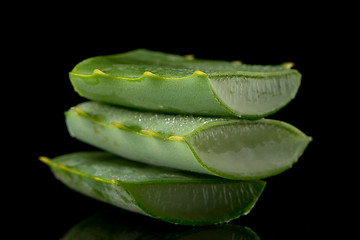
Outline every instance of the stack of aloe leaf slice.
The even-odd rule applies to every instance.
[[[301,75],[298,71],[291,69],[292,63],[271,66],[249,65],[235,62],[195,59],[191,56],[181,56],[140,49],[121,54],[93,57],[80,62],[70,73],[70,80],[76,92],[90,100],[70,108],[65,114],[67,127],[71,136],[105,151],[71,153],[51,159],[40,157],[43,162],[49,165],[56,178],[71,188],[86,195],[128,210],[173,223],[188,225],[205,225],[226,222],[248,213],[256,203],[266,185],[263,179],[280,173],[290,168],[301,156],[311,139],[294,126],[284,122],[263,118],[282,108],[295,97],[300,85]]]

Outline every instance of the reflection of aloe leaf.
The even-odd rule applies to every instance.
[[[234,62],[194,59],[170,54],[140,49],[126,53],[107,56],[100,56],[87,59],[78,64],[70,73],[70,79],[74,88],[80,95],[90,99],[133,108],[150,110],[170,113],[195,114],[218,116],[239,116],[254,119],[260,118],[276,112],[283,107],[295,97],[301,82],[301,74],[296,70],[290,69],[293,64],[289,63],[278,65],[257,65],[241,64]]]
[[[137,218],[129,218],[129,215],[121,216],[122,212],[114,214],[114,212],[102,212],[94,215],[73,226],[65,235],[62,239],[65,240],[119,240],[183,240],[257,240],[261,239],[249,228],[231,224],[225,224],[208,227],[199,227],[195,228],[168,224],[154,221],[148,218],[144,218],[140,216]]]
[[[236,181],[224,179],[204,174],[199,174],[156,167],[124,159],[106,152],[81,152],[60,156],[51,160],[45,157],[39,159],[49,165],[57,178],[71,188],[86,195],[130,211],[139,213],[159,219],[164,221],[186,225],[205,225],[229,221],[250,212],[261,194],[265,186],[265,182],[259,180],[247,181]]]

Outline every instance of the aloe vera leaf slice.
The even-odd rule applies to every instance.
[[[141,49],[128,52],[127,53],[89,58],[79,63],[69,74],[71,82],[74,88],[80,95],[90,99],[133,108],[171,113],[217,116],[234,116],[253,119],[260,118],[271,114],[279,110],[295,97],[301,82],[301,74],[296,70],[290,68],[291,64],[271,65],[258,65],[240,64],[233,62],[213,60],[191,59],[177,55]]]
[[[252,230],[250,228],[233,224],[223,224],[199,227],[193,228],[194,227],[171,225],[165,223],[159,222],[149,218],[129,218],[126,214],[125,216],[118,212],[112,212],[101,212],[87,218],[73,226],[62,238],[64,240],[87,239],[85,240],[102,240],[106,239],[117,240],[180,240],[241,240],[260,240],[259,236]]]
[[[295,127],[280,121],[264,119],[258,120],[248,120],[235,118],[224,118],[196,117],[188,115],[170,115],[125,109],[97,102],[84,102],[66,112],[66,121],[69,132],[74,137],[89,144],[129,159],[156,165],[209,174],[230,179],[240,179],[244,180],[266,178],[282,172],[291,167],[299,158],[307,146],[311,139]]]
[[[106,152],[79,152],[60,156],[51,160],[45,157],[39,157],[42,161],[50,166],[56,178],[72,189],[94,198],[128,210],[156,218],[164,221],[186,225],[205,225],[229,221],[249,212],[255,204],[265,187],[265,182],[260,180],[246,181],[233,181],[207,175],[167,169],[130,161]]]

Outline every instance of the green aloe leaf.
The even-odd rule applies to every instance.
[[[186,225],[205,225],[229,221],[249,212],[255,204],[265,187],[265,182],[260,180],[248,181],[232,181],[203,174],[199,174],[156,167],[124,159],[106,152],[80,152],[60,156],[51,160],[45,157],[39,157],[43,162],[49,165],[56,178],[72,189],[94,198],[114,205],[124,209],[156,218],[164,221]]]
[[[265,178],[279,173],[291,167],[299,158],[307,146],[311,139],[295,127],[280,121],[264,119],[258,120],[249,120],[234,118],[222,118],[198,117],[187,115],[170,115],[125,109],[97,102],[85,102],[74,107],[65,113],[68,130],[72,136],[82,141],[110,152],[130,159],[156,165],[215,175],[230,179],[239,179],[244,180]]]
[[[74,88],[80,95],[90,99],[132,108],[143,109],[171,113],[217,116],[234,116],[252,119],[260,118],[276,112],[294,98],[300,85],[301,75],[297,70],[290,69],[292,63],[287,63],[279,65],[255,65],[241,64],[237,61],[234,62],[196,59],[142,49],[138,49],[127,53],[89,58],[76,65],[69,75]]]
[[[101,212],[89,217],[72,227],[61,240],[220,240],[260,240],[259,236],[249,228],[233,224],[221,224],[209,226],[198,227],[194,228],[189,226],[170,225],[165,223],[148,218],[132,218],[122,213],[122,212],[113,211],[111,212]]]

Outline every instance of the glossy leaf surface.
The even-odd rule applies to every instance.
[[[186,225],[205,225],[229,221],[249,212],[260,196],[265,186],[265,182],[259,180],[249,181],[232,181],[207,175],[156,167],[124,159],[106,152],[78,152],[57,157],[52,160],[45,157],[39,159],[48,164],[56,177],[69,187],[86,195],[124,209],[156,218],[164,221]]]
[[[77,64],[70,73],[70,78],[74,88],[80,95],[90,99],[132,108],[170,113],[216,116],[235,116],[244,118],[255,119],[269,115],[277,111],[294,98],[300,85],[301,75],[297,70],[289,69],[292,64],[272,65],[251,65],[225,61],[195,59],[142,49],[138,49],[127,53],[89,58]]]
[[[254,121],[235,118],[224,118],[196,117],[188,115],[170,115],[130,110],[95,102],[84,102],[66,112],[66,121],[70,134],[77,139],[126,158],[150,164],[215,175],[230,179],[240,179],[244,180],[265,178],[279,173],[291,167],[298,159],[305,149],[311,139],[295,127],[280,121],[263,119]]]

